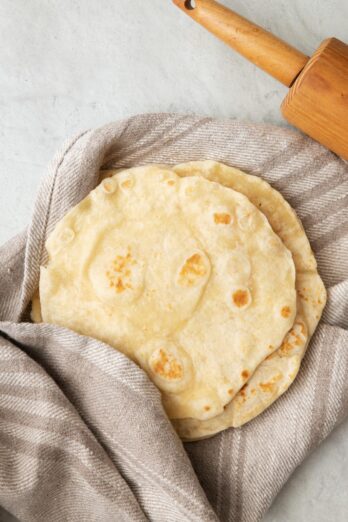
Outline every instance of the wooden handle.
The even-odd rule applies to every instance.
[[[290,87],[304,67],[308,61],[308,57],[262,28],[252,23],[243,17],[223,6],[214,0],[173,0],[174,3],[196,21],[246,58],[285,85]]]

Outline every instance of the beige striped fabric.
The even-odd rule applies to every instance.
[[[291,473],[348,413],[348,165],[311,140],[285,128],[173,114],[151,114],[138,116],[81,134],[65,145],[52,164],[49,176],[43,181],[28,229],[0,248],[0,505],[23,522],[100,521],[231,521],[252,522],[260,520]],[[124,356],[103,343],[52,325],[31,324],[28,319],[28,304],[38,285],[39,267],[46,259],[44,244],[48,234],[69,208],[79,202],[97,184],[100,168],[127,167],[155,162],[172,164],[201,159],[217,160],[262,177],[282,192],[301,217],[316,255],[321,275],[328,289],[329,299],[323,318],[311,343],[298,377],[291,389],[262,415],[242,428],[226,431],[208,440],[184,445],[178,439],[164,413],[158,392],[142,371]]]

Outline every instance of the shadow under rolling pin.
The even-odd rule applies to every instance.
[[[310,58],[272,34],[225,7],[214,0],[172,0],[175,4],[192,18],[239,53],[289,88],[289,92],[281,105],[282,114],[290,123],[348,161],[348,45],[334,37],[324,40],[314,55]]]

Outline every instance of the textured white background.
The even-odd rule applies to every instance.
[[[0,0],[0,244],[22,229],[28,221],[38,185],[53,154],[65,139],[77,131],[141,112],[176,111],[282,124],[278,106],[286,93],[286,89],[234,53],[186,17],[167,0]],[[271,522],[347,522],[348,515],[348,423],[345,423],[298,469],[277,499],[265,520]],[[334,35],[348,42],[348,0],[224,0],[225,4],[274,32],[309,55],[325,37]]]

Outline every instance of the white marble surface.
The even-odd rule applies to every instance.
[[[0,210],[0,244],[22,229],[28,221],[38,184],[45,172],[47,163],[65,138],[80,130],[140,112],[175,111],[270,122],[282,124],[278,107],[287,90],[239,57],[186,17],[167,0],[12,0],[0,0]],[[275,502],[265,520],[269,522],[346,522],[348,515],[348,423],[345,423],[298,469]],[[226,4],[291,42],[304,52],[311,53],[325,37],[334,35],[348,41],[348,0],[276,0],[224,0]]]

